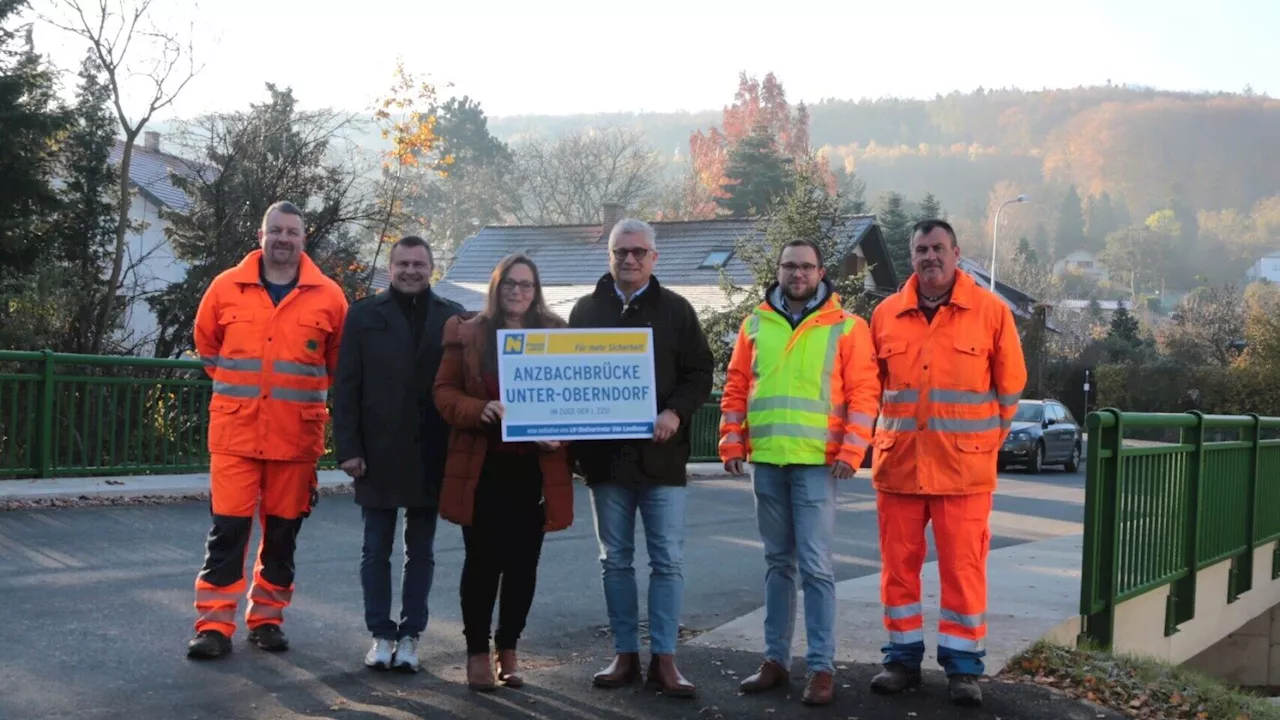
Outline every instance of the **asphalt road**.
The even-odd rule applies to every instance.
[[[463,550],[460,529],[442,520],[436,538],[436,572],[423,651],[426,672],[417,676],[375,674],[360,664],[370,638],[364,628],[358,570],[361,536],[360,512],[348,496],[326,496],[303,528],[299,543],[296,597],[285,618],[293,649],[273,656],[244,644],[241,628],[232,657],[216,663],[192,663],[184,655],[193,617],[192,588],[208,526],[207,505],[196,503],[145,506],[0,512],[0,719],[22,718],[589,717],[649,716],[643,708],[624,705],[607,712],[589,687],[589,677],[611,654],[587,490],[578,488],[575,526],[547,537],[540,569],[538,592],[521,648],[530,689],[526,693],[479,697],[465,690],[463,667],[465,657],[457,593]],[[761,605],[764,566],[749,480],[710,479],[694,482],[688,503],[683,623],[690,632],[706,631]],[[1084,475],[1050,470],[1038,476],[1008,473],[994,505],[993,549],[1080,530]],[[835,565],[839,581],[879,571],[874,498],[867,479],[841,482]],[[681,667],[710,700],[695,700],[694,717],[722,692],[724,709],[737,701],[733,673],[749,673],[759,658],[732,653],[714,654],[720,666],[704,651],[687,655]],[[654,717],[686,716],[692,706],[660,698]],[[638,538],[636,563],[643,611],[647,557]],[[852,693],[863,694],[865,669],[853,669]],[[881,638],[844,638],[839,641],[880,643]],[[1021,716],[1006,708],[1005,720]]]

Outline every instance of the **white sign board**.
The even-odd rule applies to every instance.
[[[497,341],[500,402],[504,405],[503,441],[652,439],[657,413],[651,328],[589,329],[555,329],[499,330]]]

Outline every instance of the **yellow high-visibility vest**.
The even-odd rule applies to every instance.
[[[747,406],[747,424],[753,462],[780,465],[825,465],[829,443],[839,443],[843,430],[833,438],[830,423],[833,413],[844,422],[843,400],[831,398],[832,378],[841,338],[853,329],[855,318],[842,318],[840,322],[828,322],[832,315],[817,310],[793,330],[788,321],[766,305],[755,309],[745,325],[754,346],[752,365],[753,380]]]

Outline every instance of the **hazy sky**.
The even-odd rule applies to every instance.
[[[592,2],[587,0],[455,0],[451,2],[403,0],[154,0],[167,26],[195,23],[196,56],[205,68],[184,92],[174,111],[185,116],[216,109],[240,109],[265,97],[264,83],[291,86],[302,105],[362,109],[387,90],[397,56],[402,56],[408,69],[435,82],[443,95],[468,93],[492,115],[717,109],[732,101],[739,71],[762,76],[772,70],[784,84],[791,102],[889,96],[924,97],[982,86],[1033,89],[1122,82],[1185,90],[1253,90],[1280,97],[1280,0],[1022,0],[901,0],[870,3],[849,0]],[[39,27],[37,46],[65,67],[76,67],[83,47],[56,30]],[[56,0],[32,0],[36,7],[47,8]]]

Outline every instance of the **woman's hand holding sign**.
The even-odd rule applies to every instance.
[[[501,402],[496,400],[492,400],[487,403],[482,410],[481,421],[485,423],[495,423],[501,421],[504,415],[504,408]]]

